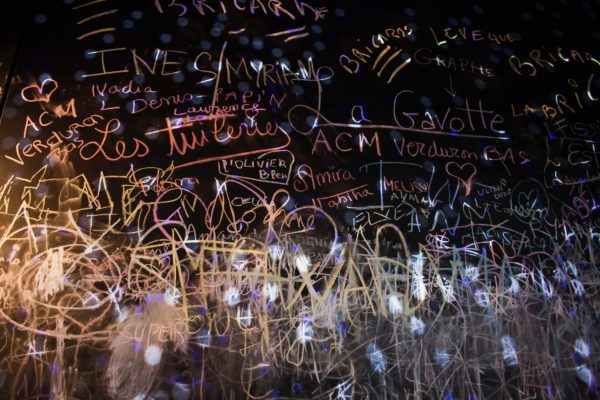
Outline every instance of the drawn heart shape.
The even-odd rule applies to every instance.
[[[51,96],[58,88],[58,84],[55,80],[47,78],[43,81],[41,85],[37,85],[37,83],[32,84],[22,89],[21,94],[22,99],[27,102],[43,102],[45,103],[49,101]]]
[[[539,193],[537,189],[532,189],[527,192],[520,192],[518,195],[518,203],[526,207],[530,207],[533,208],[533,205],[537,202],[539,197]]]
[[[448,175],[456,178],[465,186],[466,196],[470,194],[472,187],[472,181],[475,176],[477,172],[477,168],[471,163],[458,164],[457,162],[451,161],[446,164],[445,168]]]
[[[257,116],[258,116],[259,112],[259,110],[253,109],[249,109],[245,111],[245,113],[246,117],[252,121],[254,121]]]

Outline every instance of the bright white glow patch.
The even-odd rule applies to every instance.
[[[242,271],[240,270],[246,269],[245,268],[249,262],[249,260],[243,255],[238,254],[234,254],[232,257],[232,268],[237,271]]]
[[[345,381],[337,384],[337,385],[334,392],[335,396],[334,398],[338,400],[352,400],[353,396],[352,389],[352,383],[348,380]]]
[[[403,313],[403,304],[397,295],[392,295],[388,297],[388,310],[390,314],[394,315],[398,315]]]
[[[567,268],[572,275],[576,277],[578,276],[578,272],[577,268],[572,262],[568,261],[566,265],[567,265]],[[593,238],[593,235],[592,236]]]
[[[415,259],[412,263],[412,266],[414,274],[422,276],[423,267],[424,259],[423,255],[420,253],[416,255],[411,256]]]
[[[282,258],[283,254],[283,250],[279,245],[276,244],[269,246],[268,250],[269,254],[269,255],[272,261],[280,260]]]
[[[450,362],[450,356],[445,348],[436,348],[434,357],[437,364],[442,367],[446,367]]]
[[[424,334],[425,329],[426,325],[425,324],[421,319],[414,316],[411,316],[410,321],[410,332],[414,335],[420,336]]]
[[[587,384],[589,388],[593,388],[596,386],[595,379],[590,369],[585,365],[579,365],[576,369],[577,375],[579,379]]]
[[[372,368],[374,372],[381,373],[385,372],[386,366],[386,362],[384,356],[382,352],[376,344],[372,343],[367,346],[366,350],[366,354],[371,364]]]
[[[477,267],[473,266],[470,266],[465,269],[465,277],[470,281],[476,281],[478,280],[479,272]]]
[[[155,366],[159,364],[161,360],[162,354],[162,350],[159,346],[155,345],[149,345],[144,353],[144,360],[147,365],[151,366]]]
[[[537,282],[540,289],[545,296],[545,297],[549,298],[554,296],[555,292],[553,287],[546,279],[543,275],[542,271],[540,269],[539,272],[539,281]]]
[[[311,265],[310,259],[305,255],[299,255],[295,257],[295,265],[299,272],[304,273],[308,272],[309,269]]]
[[[251,67],[257,72],[263,67],[263,62],[259,60],[255,59],[253,60],[251,60],[250,63]]]
[[[556,269],[554,273],[554,279],[559,282],[560,282],[566,279],[565,273],[560,269]]]
[[[184,383],[176,382],[172,390],[172,399],[175,400],[185,400],[189,399],[191,392],[191,388],[189,384]]]
[[[423,276],[420,274],[414,277],[412,282],[412,286],[411,288],[413,297],[419,301],[423,301],[428,297],[424,280]]]
[[[35,341],[30,341],[28,344],[28,354],[33,357],[38,357],[45,353],[45,341],[43,342]]]
[[[270,302],[274,302],[278,299],[279,295],[279,288],[277,284],[269,282],[263,288],[263,294],[269,303]]]
[[[518,359],[517,354],[515,348],[515,343],[513,338],[507,335],[501,337],[502,352],[503,358],[505,365],[510,366],[514,366],[518,365]]]
[[[513,294],[518,294],[520,291],[520,287],[517,280],[515,278],[511,277],[510,278],[511,283],[509,288],[508,291]]]
[[[344,254],[345,252],[345,248],[340,244],[332,243],[331,247],[330,252],[335,258],[335,263],[338,264],[342,264],[345,260]]]
[[[296,330],[296,336],[297,340],[304,344],[305,343],[312,340],[314,332],[311,325],[309,321],[302,321],[301,323]]]
[[[194,343],[201,347],[206,348],[210,346],[212,341],[212,338],[209,330],[205,328],[202,328],[194,337]]]
[[[84,307],[88,309],[95,309],[99,307],[100,305],[100,300],[96,294],[89,292],[84,296],[83,303]]]
[[[109,295],[108,296],[111,302],[112,302],[116,304],[122,300],[124,292],[124,288],[116,284],[113,284],[108,290]]]
[[[589,358],[591,352],[589,346],[584,340],[579,338],[580,339],[576,339],[575,344],[575,350],[581,357],[585,358]]]
[[[570,283],[576,295],[580,297],[584,295],[585,293],[585,289],[583,285],[579,280],[575,279],[572,279]]]
[[[479,289],[475,291],[474,296],[475,300],[477,304],[483,307],[486,307],[490,305],[490,299],[489,294],[486,290]]]
[[[246,328],[250,326],[252,322],[252,312],[250,308],[246,308],[238,308],[237,313],[237,319],[240,326]]]
[[[164,302],[171,306],[176,306],[179,302],[180,296],[181,298],[181,293],[178,289],[173,287],[169,287],[165,292],[164,297]]]
[[[124,321],[129,317],[130,313],[129,307],[125,307],[121,308],[118,304],[115,305],[116,321],[120,323]]]
[[[443,295],[444,301],[447,302],[452,302],[456,300],[454,292],[454,288],[451,282],[447,277],[443,276],[441,278],[443,283],[442,287],[441,287]]]
[[[240,295],[238,289],[234,287],[230,287],[225,291],[223,296],[223,300],[228,306],[233,307],[237,305],[240,301]]]

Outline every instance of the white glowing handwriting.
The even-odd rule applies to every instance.
[[[524,61],[523,57],[514,54],[510,56],[508,61],[511,68],[517,75],[523,75],[536,76],[539,67],[554,73],[554,68],[561,63],[579,63],[583,64],[590,63],[600,66],[600,60],[589,52],[581,52],[576,49],[566,50],[560,47],[549,50],[543,48],[531,50],[528,55],[532,62]]]
[[[415,93],[409,90],[402,90],[395,96],[394,119],[400,129],[410,129],[417,128],[425,131],[429,130],[450,131],[455,135],[460,135],[465,129],[471,133],[475,133],[482,130],[489,130],[497,134],[504,134],[507,132],[500,127],[505,120],[500,114],[490,110],[484,110],[481,100],[478,103],[477,108],[472,108],[468,99],[465,99],[465,107],[456,107],[448,106],[441,120],[438,114],[427,111],[423,113],[419,112],[410,112],[402,111],[400,116],[397,110],[399,97]]]
[[[334,122],[326,118],[320,108],[316,109],[304,104],[293,105],[289,112],[289,122],[294,130],[305,135],[310,135],[322,127],[376,129],[399,130],[437,135],[479,138],[484,139],[507,140],[506,130],[503,129],[504,117],[495,111],[484,109],[482,101],[478,101],[476,107],[472,107],[467,98],[464,107],[448,106],[443,115],[431,111],[421,112],[410,112],[401,108],[401,100],[405,100],[407,96],[416,95],[412,90],[401,90],[394,97],[392,112],[393,124],[356,123],[352,124]],[[346,132],[341,132],[336,135],[335,144],[339,151],[346,152],[352,151],[346,143],[352,142],[352,135]],[[308,126],[303,126],[296,122],[295,114],[300,114],[304,116],[303,121],[310,117],[314,122]],[[359,141],[361,148],[365,145],[378,145],[376,133],[369,143],[366,136]],[[318,130],[317,135],[317,142],[324,139],[322,131]],[[479,134],[483,131],[489,131],[490,135]],[[321,98],[320,104],[324,102]],[[328,142],[327,147],[331,148]]]
[[[465,58],[456,58],[434,53],[430,48],[419,48],[414,52],[413,57],[416,64],[421,65],[434,65],[455,72],[459,71],[473,74],[477,73],[481,76],[490,78],[495,76],[495,71],[491,68]]]
[[[567,115],[576,115],[581,110],[594,105],[599,99],[596,93],[592,91],[594,80],[593,72],[588,78],[584,86],[583,82],[579,83],[574,79],[568,79],[567,82],[572,89],[571,93],[561,90],[562,93],[552,93],[550,101],[543,101],[539,107],[537,104],[531,105],[527,103],[515,106],[515,104],[511,103],[512,116],[516,118],[523,117],[527,117],[531,114],[543,117],[548,121],[552,121],[559,117]]]
[[[294,190],[300,192],[304,192],[309,189],[316,190],[320,187],[344,181],[355,181],[356,179],[349,170],[341,168],[334,170],[314,173],[311,166],[303,163],[302,165],[298,166],[294,181]]]
[[[239,160],[241,159],[231,160],[222,160],[220,165],[225,173],[229,173],[232,167],[238,170],[249,168],[250,169],[261,168],[265,168],[286,167],[286,161],[282,159],[278,158],[267,158],[265,159],[247,159]]]
[[[26,159],[47,153],[46,156],[54,155],[60,159],[64,159],[66,155],[82,146],[84,142],[78,136],[80,129],[94,126],[104,119],[101,115],[94,114],[79,121],[70,124],[65,132],[53,129],[48,137],[43,140],[39,139],[35,139],[30,143],[22,146],[20,140],[15,146],[14,156],[6,154],[6,158],[18,164],[23,165],[25,164]],[[49,113],[45,110],[38,118],[38,124],[44,127],[52,124],[52,121],[47,122],[43,122],[44,117]],[[39,131],[38,125],[27,117],[26,128],[30,126]]]
[[[127,94],[156,93],[156,90],[154,90],[149,86],[135,84],[133,80],[129,80],[129,82],[123,86],[119,85],[110,85],[109,87],[107,83],[102,84],[92,84],[91,89],[91,93],[94,98],[97,94],[104,97],[106,93],[111,94]]]
[[[165,13],[167,9],[172,9],[180,17],[187,15],[192,8],[198,13],[203,16],[210,14],[212,15],[217,13],[230,14],[236,12],[245,12],[254,15],[272,15],[278,17],[283,17],[294,20],[306,16],[311,16],[314,21],[325,19],[325,15],[329,10],[325,7],[314,6],[298,0],[288,1],[288,5],[283,4],[287,2],[283,0],[252,0],[248,1],[232,0],[191,0],[155,0],[154,5],[159,13]]]
[[[432,27],[429,28],[437,45],[440,46],[450,41],[456,40],[460,38],[463,40],[481,41],[486,40],[493,42],[499,45],[507,42],[511,43],[517,40],[519,34],[508,33],[502,34],[498,34],[490,32],[484,32],[480,30],[468,30],[464,26],[457,29],[448,27],[443,30],[443,34],[439,33],[436,33]],[[444,40],[440,40],[441,37]]]
[[[101,76],[127,74],[131,72],[129,65],[133,65],[133,72],[139,75],[148,75],[169,76],[185,72],[185,65],[191,65],[191,72],[201,74],[201,80],[196,84],[207,84],[217,79],[220,70],[222,76],[229,85],[234,81],[233,77],[243,80],[252,82],[259,88],[271,84],[289,86],[301,81],[322,81],[330,79],[334,74],[332,69],[326,66],[316,67],[311,57],[306,61],[298,59],[295,66],[291,67],[289,63],[284,63],[277,60],[271,63],[264,62],[260,60],[248,60],[243,57],[236,62],[223,55],[223,58],[215,57],[211,53],[204,51],[192,55],[186,51],[167,49],[156,49],[150,59],[146,58],[139,54],[137,49],[129,49],[123,47],[89,51],[88,55],[96,55],[100,63],[100,72],[88,73],[82,77],[96,77]],[[223,60],[217,64],[216,71],[213,60]]]
[[[170,118],[166,118],[166,127],[146,133],[146,135],[153,135],[157,133],[167,133],[170,148],[168,153],[169,157],[175,154],[184,155],[189,152],[205,146],[211,142],[222,144],[226,144],[244,137],[249,137],[284,136],[286,141],[278,146],[250,150],[192,161],[176,166],[177,169],[193,165],[243,156],[262,154],[286,148],[291,143],[291,136],[277,123],[268,122],[262,126],[258,124],[251,126],[245,123],[241,123],[237,126],[227,124],[226,119],[230,116],[211,116],[210,119],[190,120],[184,124],[172,125]],[[204,122],[209,122],[213,125],[209,129],[204,128]],[[203,127],[189,131],[195,123]]]

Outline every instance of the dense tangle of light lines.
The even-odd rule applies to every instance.
[[[543,256],[546,262],[534,266],[495,253],[491,258],[482,247],[475,257],[472,249],[437,247],[434,242],[421,245],[418,254],[410,254],[401,230],[389,224],[380,228],[374,240],[340,235],[333,220],[321,210],[305,207],[302,212],[314,213],[322,227],[311,232],[290,232],[285,221],[269,221],[263,235],[241,236],[234,240],[180,238],[174,229],[167,239],[132,239],[108,226],[105,234],[93,237],[78,227],[73,213],[63,212],[54,223],[24,224],[4,234],[0,248],[12,248],[8,266],[0,272],[0,315],[3,321],[0,366],[4,392],[15,398],[158,398],[168,392],[174,398],[395,398],[440,399],[530,398],[567,399],[595,394],[598,363],[598,280],[592,254],[566,246]],[[305,239],[317,234],[328,243],[326,248]],[[148,231],[161,231],[157,225]]]

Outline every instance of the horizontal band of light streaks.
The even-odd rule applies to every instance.
[[[79,9],[95,4],[107,1],[108,0],[94,0],[87,3],[82,4],[71,8],[73,9],[71,10],[75,10]]]
[[[111,32],[115,31],[115,28],[111,28],[103,28],[93,31],[86,33],[78,37],[77,36],[77,40],[81,40],[87,37],[103,33]]]
[[[78,25],[85,23],[94,19],[95,19],[118,12],[118,9],[114,9],[112,10],[111,10],[99,13],[85,18],[77,22]]]
[[[83,18],[77,21],[77,25],[81,25],[100,18],[117,13],[120,10],[116,9],[110,9],[112,10],[103,11]],[[114,32],[116,29],[113,27],[105,27],[84,33],[76,38],[77,40],[81,40],[89,37],[110,32]],[[108,0],[93,0],[88,2],[72,7],[72,10],[77,10],[97,4],[106,2]]]
[[[243,33],[246,29],[247,28],[243,28],[236,30],[231,30],[227,32],[232,35]]]
[[[298,33],[300,34],[290,36],[283,40],[287,43],[292,40],[298,39],[310,35],[306,32],[304,32],[306,28],[305,26],[301,26],[303,27],[291,29],[283,31],[272,33],[265,35],[268,37],[276,37],[290,34],[292,33],[303,32],[303,33]]]

